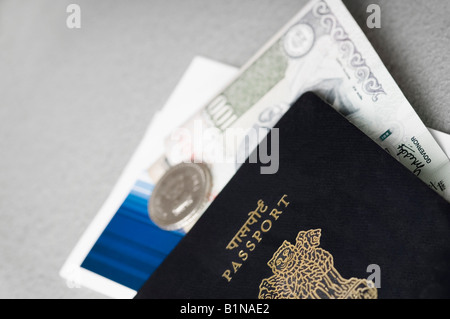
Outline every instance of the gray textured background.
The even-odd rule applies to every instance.
[[[288,20],[304,5],[305,0],[162,0],[142,1],[132,0],[12,1],[0,0],[0,262],[0,298],[100,298],[104,296],[83,288],[70,290],[58,275],[60,267],[106,198],[140,140],[154,112],[163,105],[181,76],[195,55],[202,55],[240,67]],[[401,0],[379,1],[344,0],[399,85],[427,126],[450,133],[449,91],[450,73],[450,2],[446,0]],[[66,7],[71,2],[81,5],[82,29],[72,31],[66,27]],[[377,2],[382,8],[382,29],[369,30],[365,25],[367,6]]]

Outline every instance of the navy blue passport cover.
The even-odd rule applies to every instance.
[[[312,93],[306,93],[289,110],[276,125],[279,130],[279,169],[277,174],[260,174],[261,164],[245,162],[200,219],[137,293],[136,298],[389,298],[450,298],[450,205],[337,112]]]

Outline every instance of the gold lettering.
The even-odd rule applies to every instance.
[[[226,247],[226,249],[231,250],[238,247],[241,240],[236,234],[228,244]],[[239,243],[236,243],[236,240],[240,241],[239,242]]]
[[[266,205],[264,205],[264,201],[263,200],[259,200],[258,203],[257,211],[259,209],[261,213],[265,213],[263,212],[267,211],[268,206]],[[264,210],[263,208],[264,206]]]
[[[256,248],[256,244],[250,241],[247,241],[246,246],[250,251],[252,251]]]
[[[222,277],[226,279],[229,283],[231,281],[232,277],[229,275],[231,275],[231,271],[227,269],[222,275]]]
[[[247,214],[251,217],[249,217],[245,224],[251,225],[255,224],[258,220],[255,216],[256,215],[259,219],[261,216],[261,215],[257,213],[258,209],[254,210],[256,211],[252,211]]]
[[[261,226],[261,230],[264,232],[268,232],[271,228],[272,227],[272,223],[271,220],[268,219],[266,220],[263,222],[262,222]],[[264,226],[267,222],[268,225],[267,228]]]
[[[255,250],[257,245],[262,241],[262,234],[270,231],[274,221],[278,220],[283,211],[276,208],[273,208],[270,212],[269,217],[260,223],[260,229],[253,232],[251,236],[252,239],[245,242],[245,248],[238,251],[239,262],[231,261],[231,268],[224,271],[222,275],[229,283],[232,279],[232,272],[237,273],[243,264],[249,257],[251,252]],[[243,242],[243,238],[248,237],[252,230],[250,226],[259,223],[263,213],[265,213],[269,208],[261,198],[260,200],[258,200],[256,209],[248,213],[248,218],[231,240],[227,245],[225,249],[232,250],[238,247]],[[279,208],[283,204],[285,208],[290,204],[286,199],[288,195],[283,195],[277,204]]]
[[[286,193],[284,196],[283,194],[283,197],[278,201],[277,205],[280,206],[280,202],[282,202],[285,206],[286,208],[289,204],[289,202],[285,201],[285,197],[287,197]]]
[[[248,257],[248,253],[247,253],[242,250],[238,253],[238,256],[244,261],[246,261]]]
[[[258,243],[260,242],[262,238],[260,237],[261,233],[260,231],[255,231],[252,236],[252,238],[256,239],[258,242]]]
[[[240,237],[246,237],[248,232],[250,232],[250,230],[245,223],[240,229],[236,235],[239,235],[238,239],[239,239],[239,242],[243,241],[239,238]]]
[[[282,214],[282,211],[278,211],[278,210],[274,208],[269,215],[273,217],[275,221],[276,220],[278,219],[280,214]]]
[[[234,268],[234,273],[236,273],[242,265],[241,263],[233,262],[232,261],[233,270]]]

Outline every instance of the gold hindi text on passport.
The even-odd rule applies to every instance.
[[[226,279],[229,283],[232,279],[232,276],[236,273],[242,265],[249,257],[249,253],[255,250],[257,244],[261,242],[264,233],[267,233],[272,227],[274,221],[275,223],[283,212],[280,208],[286,208],[290,203],[286,201],[287,195],[283,195],[277,203],[277,207],[272,209],[267,215],[268,207],[262,199],[258,200],[256,209],[248,213],[249,217],[227,245],[226,250],[233,250],[240,247],[240,243],[245,245],[244,249],[239,250],[237,260],[231,262],[231,267],[223,272],[222,277]],[[248,234],[252,232],[251,226],[259,222],[264,213],[268,216],[261,223],[258,229],[253,231],[252,236]],[[244,244],[243,242],[246,238],[247,240]]]

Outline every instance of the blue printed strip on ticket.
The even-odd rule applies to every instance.
[[[88,254],[83,262],[81,267],[135,290],[139,289],[173,249],[186,233],[182,231],[166,231],[161,229],[152,222],[148,213],[148,202],[155,185],[149,182],[139,178],[132,189]]]

